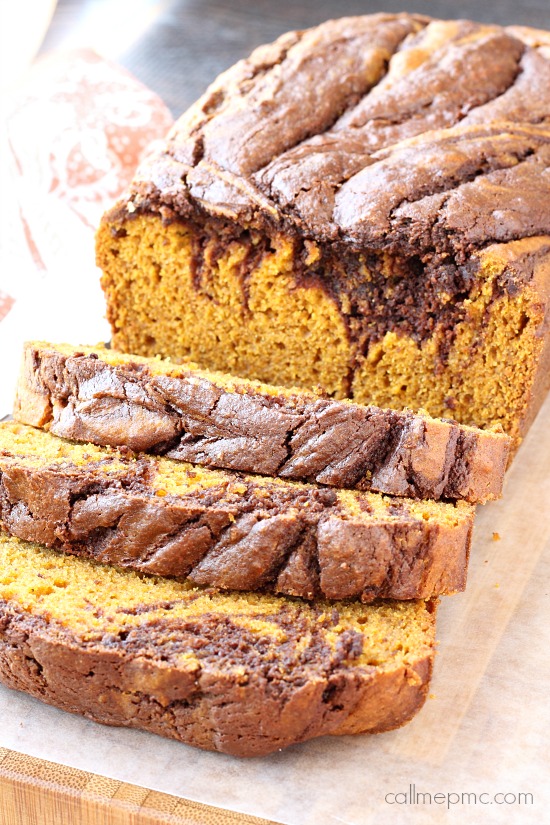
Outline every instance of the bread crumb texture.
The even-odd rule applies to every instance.
[[[319,640],[336,656],[343,635],[353,630],[361,644],[353,648],[353,667],[375,667],[390,670],[429,655],[433,641],[433,608],[430,603],[385,601],[372,605],[319,602],[312,606],[286,598],[248,593],[226,595],[161,578],[147,577],[72,557],[2,534],[0,538],[0,598],[7,606],[55,624],[84,641],[107,644],[115,640],[123,641],[132,629],[163,626],[166,632],[152,645],[142,636],[143,651],[156,660],[162,659],[166,649],[175,663],[219,658],[218,664],[221,669],[244,664],[247,650],[213,650],[208,644],[201,648],[201,622],[227,622],[249,634],[254,644],[261,645],[265,661],[275,662],[287,673],[297,664],[304,665]]]
[[[548,239],[531,239],[506,245],[509,249],[480,252],[469,294],[460,301],[460,314],[448,343],[448,330],[435,323],[430,334],[418,339],[396,327],[370,343],[364,353],[360,340],[350,335],[350,327],[357,324],[352,305],[319,286],[319,279],[293,276],[294,240],[280,236],[269,241],[270,251],[249,269],[243,293],[242,250],[236,240],[220,251],[217,239],[208,241],[195,224],[179,221],[165,226],[159,216],[145,215],[125,221],[123,235],[114,238],[108,221],[98,230],[98,263],[104,271],[103,282],[115,348],[144,356],[167,356],[176,361],[190,359],[211,370],[233,373],[265,382],[313,390],[319,386],[332,397],[396,409],[423,408],[434,417],[451,417],[463,424],[488,428],[499,425],[518,442],[527,413],[546,338],[541,334],[547,308],[538,291],[527,284],[520,292],[501,290],[498,285],[506,277],[510,255],[527,247],[535,251],[548,245]],[[213,247],[199,283],[194,276],[196,245]],[[382,282],[382,291],[391,291],[393,280],[362,268],[366,288],[374,278]],[[361,321],[369,327],[368,314]]]

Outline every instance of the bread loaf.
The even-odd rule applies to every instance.
[[[463,20],[440,21],[409,14],[383,14],[330,21],[311,30],[289,33],[222,74],[181,119],[138,172],[125,197],[105,215],[96,246],[115,347],[126,352],[194,359],[202,366],[288,386],[321,387],[332,397],[397,409],[422,407],[435,416],[484,427],[500,424],[518,446],[548,389],[550,370],[550,135],[550,34],[540,31],[484,25]]]

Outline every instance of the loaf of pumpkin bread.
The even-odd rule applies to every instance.
[[[339,401],[298,389],[290,390],[200,369],[193,364],[175,365],[168,361],[127,355],[102,347],[78,347],[30,341],[25,349],[13,416],[25,423],[45,428],[58,436],[112,446],[127,446],[136,451],[148,451],[203,465],[261,474],[424,499],[464,499],[475,504],[500,496],[511,440],[504,433],[484,431],[410,411],[400,412]]]
[[[372,605],[320,602],[310,606],[287,598],[245,593],[228,596],[164,579],[143,577],[56,552],[0,533],[0,680],[9,687],[22,690],[50,704],[106,724],[140,728],[203,748],[243,756],[257,756],[322,735],[387,731],[406,723],[423,704],[429,684],[434,652],[434,602],[378,602]]]
[[[0,422],[0,517],[3,527],[14,535],[71,553],[148,573],[189,579],[192,583],[234,590],[263,590],[307,598],[356,598],[368,603],[376,598],[427,598],[464,589],[474,510],[468,503],[419,502],[404,498],[394,499],[373,493],[328,489],[298,483],[196,467],[186,463],[83,444],[75,444],[22,424]]]
[[[383,407],[425,409],[432,415],[483,427],[500,424],[518,446],[548,389],[550,367],[550,34],[541,31],[485,25],[462,20],[443,21],[407,14],[382,14],[329,21],[313,29],[289,33],[227,70],[173,127],[162,147],[154,149],[123,198],[104,216],[96,244],[115,347],[126,352],[195,359],[201,366],[288,386],[321,387],[331,396]]]

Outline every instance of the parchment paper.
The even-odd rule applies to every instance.
[[[377,736],[323,738],[262,759],[244,760],[202,752],[149,734],[103,727],[48,707],[28,697],[0,687],[0,745],[52,761],[228,809],[257,815],[290,825],[383,825],[397,823],[542,823],[550,821],[550,800],[548,771],[550,612],[548,596],[550,573],[550,398],[534,425],[510,471],[503,500],[478,509],[467,593],[442,599],[438,622],[439,651],[429,700],[413,722],[401,730]],[[70,260],[62,243],[50,269],[35,271],[29,258],[24,273],[30,288],[22,294],[23,270],[0,288],[18,300],[15,307],[5,302],[6,317],[0,325],[0,382],[9,410],[13,364],[23,336],[92,343],[103,335],[101,298],[92,261],[91,231],[71,248]],[[41,229],[43,213],[51,217],[51,178],[22,176],[18,183],[20,194],[42,209],[30,227]],[[443,802],[411,802],[411,785],[414,798],[423,793],[444,794]],[[35,203],[30,181],[45,183],[40,201]],[[456,795],[478,794],[457,802]],[[525,799],[518,805],[519,793],[533,795]],[[73,242],[81,237],[75,223]],[[52,249],[49,241],[41,244],[41,249]],[[506,801],[494,794],[509,794]]]

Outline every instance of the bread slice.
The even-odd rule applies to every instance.
[[[100,347],[79,347],[32,342],[26,344],[14,415],[23,422],[48,429],[59,436],[113,446],[125,445],[137,451],[151,451],[204,465],[343,487],[369,489],[394,495],[433,499],[446,498],[482,502],[500,496],[511,440],[501,432],[485,431],[409,411],[400,412],[339,401],[301,390],[291,390],[198,369],[195,365],[175,365],[167,361],[126,355]]]
[[[433,602],[379,602],[368,606],[344,603],[309,605],[288,599],[247,593],[228,596],[168,580],[147,578],[62,554],[0,533],[0,680],[9,687],[24,691],[48,703],[102,723],[140,728],[203,748],[243,756],[261,755],[317,736],[385,731],[406,723],[422,705],[428,688],[434,654],[435,606]]]
[[[305,484],[207,469],[163,458],[68,442],[37,429],[13,422],[0,423],[0,517],[5,528],[14,535],[71,553],[148,573],[187,578],[193,583],[237,590],[266,590],[307,598],[357,598],[367,602],[377,598],[425,598],[464,589],[474,509],[466,503],[421,502],[353,491],[324,489]]]

